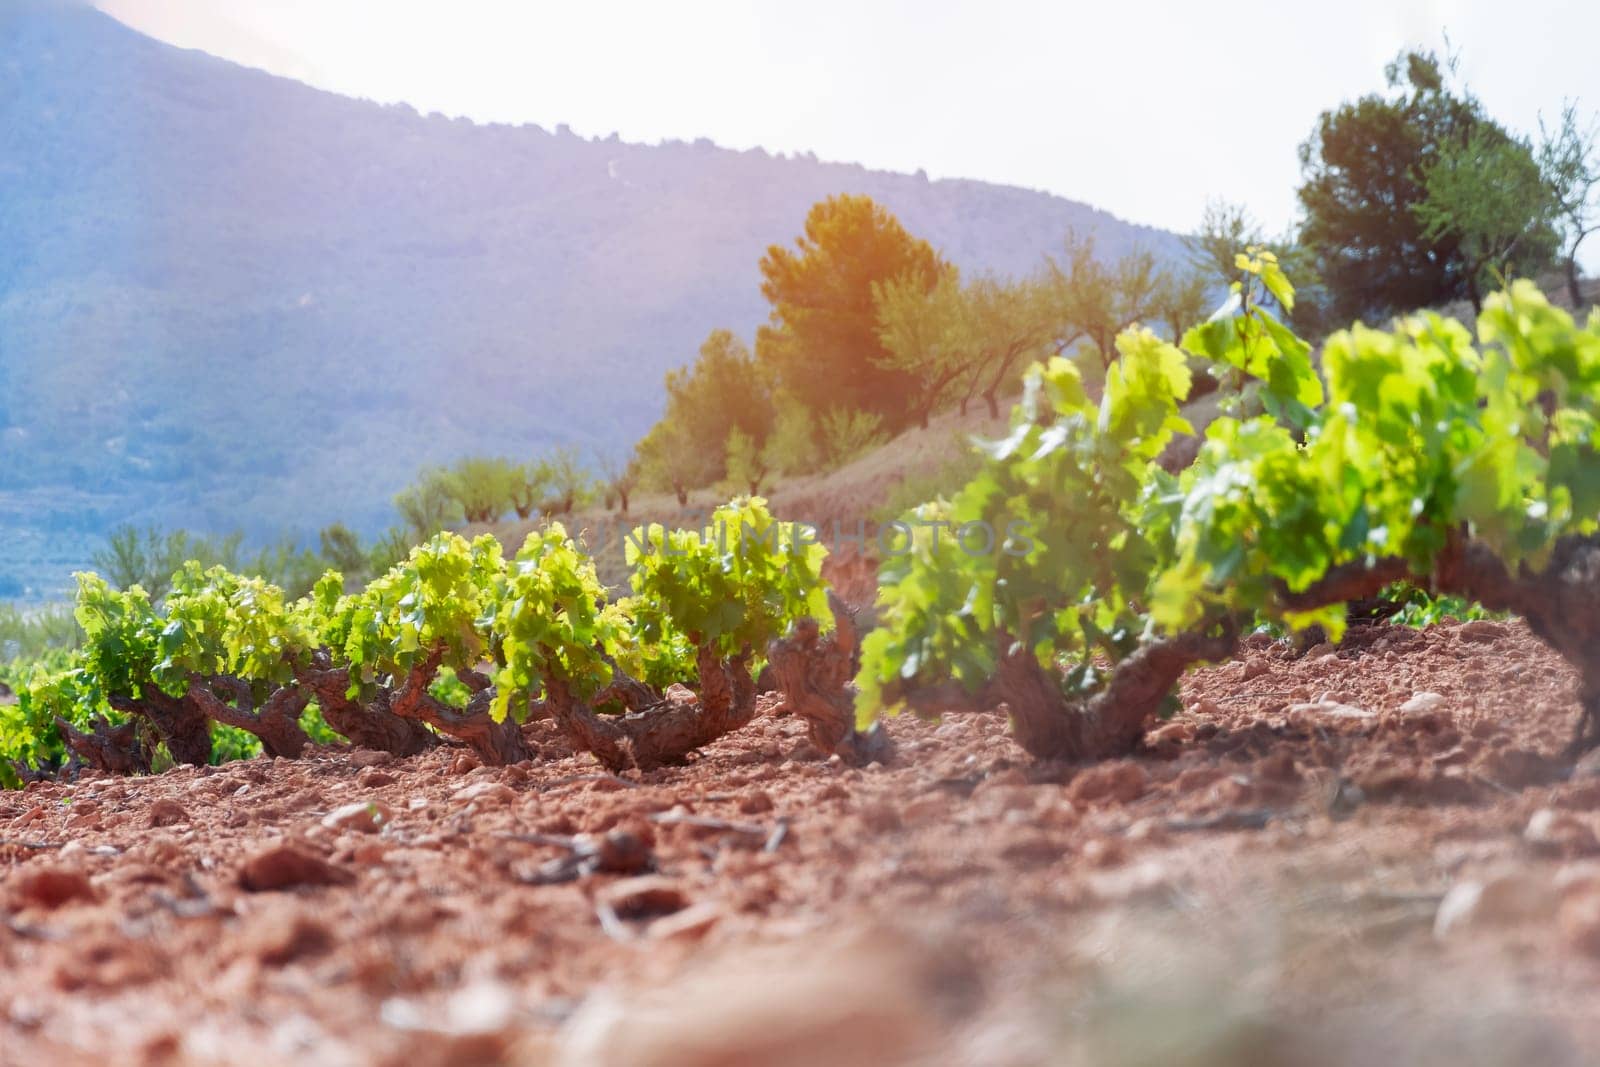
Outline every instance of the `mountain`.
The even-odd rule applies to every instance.
[[[767,245],[794,239],[812,202],[841,191],[872,195],[964,269],[1026,272],[1073,227],[1094,232],[1108,255],[1139,245],[1176,256],[1177,238],[1048,194],[974,181],[940,180],[695,143],[633,144],[526,126],[484,125],[348,98],[149,39],[91,8],[44,0],[0,0],[0,537],[49,546],[55,583],[66,581],[61,560],[123,520],[271,536],[343,520],[370,532],[391,521],[390,499],[423,465],[474,452],[521,457],[558,442],[621,451],[660,414],[663,372],[688,361],[714,326],[750,335],[765,315],[756,266]],[[50,591],[25,563],[0,553],[0,597]]]

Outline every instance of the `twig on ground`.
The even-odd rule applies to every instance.
[[[58,931],[21,922],[9,916],[0,917],[0,924],[17,936],[26,939],[53,942],[66,940],[69,935],[63,931]]]
[[[496,832],[493,836],[508,840],[524,843],[563,848],[573,851],[577,850],[577,846],[573,837],[565,835],[556,835],[537,832]]]
[[[530,874],[518,876],[523,883],[540,885],[563,883],[600,872],[623,874],[635,874],[655,868],[654,856],[646,845],[629,832],[612,830],[603,836],[585,835],[571,837],[533,832],[504,832],[494,835],[503,839],[564,849],[568,854],[549,861]]]
[[[609,781],[627,788],[639,788],[643,783],[630,780],[611,773],[598,773],[569,776],[546,783],[541,783],[541,791],[578,783],[600,781]]]
[[[1196,832],[1214,830],[1255,830],[1264,828],[1279,813],[1268,808],[1224,812],[1217,815],[1198,819],[1178,818],[1169,819],[1164,824],[1166,829],[1173,832]]]
[[[1500,792],[1507,796],[1519,796],[1518,791],[1506,786],[1487,775],[1476,771],[1472,776],[1473,779]]]
[[[221,909],[207,895],[196,899],[177,899],[166,893],[158,890],[151,894],[152,901],[179,918],[184,919],[206,918],[221,914],[232,914],[231,909]]]
[[[1341,901],[1348,906],[1357,907],[1375,904],[1390,906],[1423,907],[1434,909],[1441,903],[1446,894],[1441,891],[1414,891],[1368,890],[1350,895]]]
[[[649,814],[649,820],[661,825],[684,825],[707,829],[747,834],[766,837],[772,832],[769,828],[754,824],[734,822],[712,817],[670,812]]]
[[[632,931],[623,923],[610,903],[602,899],[595,902],[595,911],[603,931],[611,938],[620,943],[630,943],[634,938]]]

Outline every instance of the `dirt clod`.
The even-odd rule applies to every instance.
[[[693,942],[703,939],[724,916],[725,910],[719,905],[707,902],[686,907],[651,923],[648,929],[648,936],[653,940]]]
[[[1600,840],[1586,823],[1572,813],[1545,808],[1537,811],[1531,816],[1523,832],[1523,838],[1531,847],[1546,853],[1569,856],[1588,855],[1600,850]]]
[[[151,828],[170,826],[188,821],[188,815],[182,804],[172,798],[162,797],[152,803],[147,814],[146,825]]]
[[[302,848],[290,845],[279,845],[267,848],[253,855],[240,866],[238,877],[239,885],[247,891],[256,892],[289,889],[304,886],[332,886],[349,884],[354,878],[351,874]]]
[[[1547,919],[1554,914],[1560,899],[1551,883],[1533,874],[1509,872],[1481,881],[1461,882],[1452,887],[1439,904],[1433,927],[1436,937],[1445,938],[1464,931]]]
[[[393,812],[387,805],[374,801],[358,801],[335,809],[321,820],[321,825],[330,829],[363,833],[376,833],[393,820]]]
[[[767,792],[756,791],[745,794],[738,803],[738,810],[743,814],[761,814],[773,810],[774,804],[771,797]]]
[[[273,911],[251,924],[241,939],[240,952],[270,967],[279,967],[300,959],[326,953],[334,943],[333,935],[323,923],[303,913],[285,909]]]
[[[930,972],[908,947],[889,937],[868,935],[851,942],[826,944],[813,951],[798,946],[749,958],[718,958],[667,991],[591,998],[565,1029],[558,1065],[567,1067],[612,1063],[644,1067],[700,1067],[707,1064],[761,1064],[767,1067],[807,1067],[820,1063],[848,1067],[907,1062],[914,1053],[927,1049],[937,1026],[927,985]]]
[[[1133,761],[1114,761],[1085,768],[1073,778],[1068,788],[1068,795],[1076,803],[1090,803],[1107,800],[1126,804],[1143,794],[1148,782],[1148,774],[1143,767]]]
[[[681,885],[672,879],[653,875],[645,875],[616,882],[603,888],[597,898],[609,906],[619,917],[627,919],[640,919],[672,914],[688,907],[689,898]]]
[[[1411,715],[1439,712],[1447,710],[1450,705],[1449,700],[1440,694],[1429,692],[1416,692],[1400,706],[1399,710],[1404,714]]]
[[[1592,885],[1579,892],[1568,896],[1561,904],[1558,916],[1558,923],[1563,937],[1568,944],[1579,951],[1591,956],[1600,956],[1600,887]]]
[[[35,906],[46,909],[55,909],[71,903],[96,901],[98,895],[85,872],[78,868],[52,865],[26,869],[16,877],[12,894],[15,907]]]
[[[509,804],[515,800],[517,794],[509,787],[497,781],[484,780],[466,785],[456,790],[452,795],[455,801],[463,803],[478,803],[485,806]]]
[[[1467,621],[1458,628],[1457,633],[1462,640],[1478,643],[1491,643],[1505,639],[1509,635],[1505,624],[1485,619]]]

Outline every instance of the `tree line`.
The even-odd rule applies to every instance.
[[[794,247],[772,246],[759,264],[763,294],[770,303],[769,320],[757,330],[753,349],[726,328],[711,332],[693,363],[666,375],[666,413],[637,444],[633,459],[645,488],[675,494],[680,503],[699,487],[757,493],[775,477],[803,475],[837,467],[883,440],[913,426],[925,427],[939,411],[982,403],[997,417],[1001,398],[1017,388],[1028,364],[1063,353],[1104,368],[1114,356],[1114,336],[1135,321],[1159,321],[1174,336],[1203,318],[1231,276],[1210,275],[1202,256],[1185,263],[1162,263],[1152,251],[1137,249],[1113,260],[1099,252],[1092,234],[1068,233],[1058,255],[1047,257],[1033,274],[1016,280],[983,273],[965,278],[926,241],[908,232],[889,210],[867,197],[845,194],[815,204]]]
[[[412,547],[444,529],[516,518],[557,517],[598,503],[625,513],[636,490],[673,494],[682,507],[695,489],[754,494],[771,490],[775,480],[829,470],[943,411],[981,404],[994,416],[1031,366],[1054,355],[1070,356],[1094,389],[1115,356],[1114,339],[1133,323],[1151,324],[1173,341],[1204,318],[1240,272],[1238,251],[1250,245],[1269,252],[1300,283],[1296,306],[1272,308],[1302,334],[1318,339],[1330,324],[1468,299],[1475,306],[1497,280],[1560,268],[1573,306],[1582,305],[1577,255],[1600,226],[1600,164],[1595,127],[1570,103],[1534,137],[1508,131],[1459,80],[1457,58],[1413,49],[1385,67],[1386,89],[1324,111],[1301,148],[1300,225],[1278,238],[1267,235],[1243,205],[1214,201],[1184,241],[1188,256],[1170,262],[1143,248],[1108,257],[1089,233],[1067,233],[1059,250],[1022,278],[963,273],[870,197],[844,194],[813,205],[793,246],[771,245],[757,266],[770,313],[750,344],[726,327],[711,331],[691,363],[666,374],[664,414],[626,455],[601,454],[586,462],[574,448],[560,447],[527,461],[473,455],[423,472],[394,499],[400,521],[369,544],[340,523],[320,531],[315,548],[284,540],[249,556],[239,535],[219,538],[123,527],[94,562],[116,586],[142,584],[156,598],[178,563],[191,558],[263,575],[297,595],[326,569],[338,569],[354,582],[388,569]]]
[[[1385,68],[1387,92],[1370,94],[1323,113],[1300,151],[1303,180],[1297,194],[1304,217],[1296,238],[1306,254],[1295,266],[1327,320],[1372,319],[1464,299],[1480,310],[1483,293],[1503,279],[1562,269],[1571,305],[1582,306],[1577,256],[1584,241],[1600,227],[1600,167],[1594,120],[1584,121],[1575,103],[1565,103],[1555,121],[1541,121],[1537,136],[1519,135],[1495,120],[1459,77],[1458,56],[1417,49],[1402,53]]]
[[[1061,249],[1023,279],[962,272],[867,196],[839,195],[814,205],[794,246],[771,246],[760,262],[761,290],[771,308],[750,347],[725,328],[712,332],[692,364],[666,376],[666,413],[637,445],[631,462],[644,487],[678,496],[703,486],[754,492],[776,476],[806,474],[842,464],[866,447],[950,409],[982,403],[993,416],[1029,366],[1055,354],[1074,357],[1092,387],[1114,356],[1114,337],[1134,322],[1152,324],[1172,340],[1204,318],[1240,273],[1237,256],[1247,246],[1269,251],[1302,285],[1294,308],[1268,306],[1303,334],[1320,339],[1332,324],[1468,300],[1479,310],[1484,292],[1507,278],[1563,269],[1570,303],[1582,305],[1577,257],[1586,238],[1600,228],[1600,164],[1595,128],[1571,102],[1534,137],[1516,134],[1497,121],[1458,76],[1457,57],[1411,49],[1385,67],[1387,89],[1325,111],[1301,147],[1300,224],[1281,237],[1268,236],[1243,205],[1214,201],[1184,241],[1188,256],[1163,262],[1147,249],[1107,257],[1090,233],[1067,233]]]

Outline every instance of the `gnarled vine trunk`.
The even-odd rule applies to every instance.
[[[1190,665],[1232,656],[1237,642],[1232,633],[1209,636],[1192,633],[1156,641],[1139,649],[1117,666],[1107,687],[1088,700],[1076,704],[1064,697],[1054,679],[1025,650],[1004,655],[991,687],[979,696],[979,703],[1002,700],[1011,708],[1017,741],[1034,756],[1085,760],[1123,753],[1136,746],[1150,718]],[[1513,572],[1490,547],[1456,531],[1425,581],[1435,592],[1463,596],[1491,609],[1523,616],[1532,631],[1572,664],[1581,675],[1581,714],[1569,753],[1575,755],[1600,744],[1600,537],[1567,536],[1557,543],[1545,568],[1536,571],[1523,565]],[[1417,580],[1404,559],[1386,557],[1340,565],[1303,592],[1279,591],[1286,608],[1303,610],[1370,597],[1397,581]]]
[[[700,682],[699,703],[659,703],[618,716],[598,715],[559,681],[546,680],[546,706],[573,746],[592,753],[611,771],[633,767],[645,769],[680,761],[693,751],[748,724],[754,718],[756,689],[749,667],[750,650],[724,662],[711,646],[702,644],[697,653]]]
[[[336,731],[358,747],[388,752],[401,757],[415,755],[433,746],[437,739],[420,721],[402,718],[391,711],[389,693],[381,690],[372,701],[364,702],[349,697],[351,677],[348,667],[335,668],[324,658],[298,672],[298,681],[310,691],[318,703],[325,721]]]
[[[1061,676],[1040,663],[1031,649],[1002,634],[998,637],[1000,653],[995,674],[973,692],[956,680],[915,688],[886,687],[885,698],[905,703],[919,715],[933,716],[947,712],[988,713],[1003,705],[1010,711],[1014,738],[1026,752],[1038,759],[1081,761],[1127,755],[1138,746],[1147,727],[1188,667],[1199,662],[1228,658],[1237,648],[1236,627],[1215,626],[1212,633],[1188,633],[1147,643],[1119,663],[1105,687],[1089,697],[1076,699],[1063,692]],[[768,653],[790,709],[805,718],[818,745],[854,758],[881,758],[882,738],[855,732],[853,677],[859,668],[856,627],[850,614],[830,593],[830,605],[837,623],[832,641],[821,640],[814,620],[801,620],[791,637],[773,644]]]
[[[90,733],[81,732],[60,717],[55,717],[55,723],[59,734],[68,751],[86,766],[104,772],[122,775],[151,772],[151,761],[140,740],[137,723],[131,722],[113,725],[98,717],[92,720]]]
[[[834,633],[825,637],[817,621],[808,617],[797,620],[787,636],[769,643],[768,658],[774,683],[785,699],[783,707],[806,722],[810,741],[824,753],[836,753],[852,763],[887,762],[892,750],[887,734],[878,724],[864,734],[856,730],[856,692],[853,680],[859,668],[859,633],[854,614],[830,591],[829,604],[835,623]]]
[[[271,693],[258,710],[249,684],[240,679],[227,678],[205,679],[197,677],[191,680],[187,698],[213,721],[249,732],[261,741],[263,752],[270,757],[299,758],[311,741],[298,720],[310,699],[310,694],[296,685],[278,688]],[[218,696],[217,688],[232,695],[233,704]]]
[[[1396,581],[1424,581],[1434,592],[1462,596],[1491,609],[1523,616],[1531,630],[1577,669],[1582,680],[1579,696],[1582,710],[1569,753],[1574,756],[1600,744],[1600,536],[1569,536],[1557,542],[1544,569],[1509,568],[1490,547],[1457,530],[1451,535],[1430,576],[1418,580],[1404,559],[1387,557],[1339,565],[1303,592],[1279,591],[1286,608],[1304,610],[1371,597]],[[1078,705],[1062,696],[1053,678],[1026,652],[1005,655],[992,685],[979,701],[1003,700],[1012,712],[1017,740],[1029,753],[1046,758],[1089,759],[1126,752],[1136,745],[1151,716],[1191,664],[1232,656],[1237,640],[1230,634],[1207,636],[1191,633],[1157,641],[1142,647],[1118,665],[1107,688]]]
[[[1039,662],[1030,650],[1001,635],[1002,652],[995,676],[973,694],[956,682],[889,694],[927,715],[950,711],[988,712],[1003,703],[1011,713],[1015,740],[1031,755],[1041,759],[1092,760],[1127,754],[1138,745],[1149,723],[1189,665],[1228,657],[1235,649],[1238,635],[1230,629],[1216,634],[1186,634],[1145,645],[1119,664],[1106,687],[1088,699],[1072,699],[1062,691],[1061,680]],[[799,619],[789,636],[770,645],[768,656],[788,710],[806,720],[812,741],[820,748],[854,761],[885,760],[889,753],[888,740],[879,727],[862,734],[855,729],[855,675],[859,668],[859,636],[853,615],[830,593],[830,606],[836,622],[834,635],[824,638],[815,619]]]
[[[136,699],[124,694],[112,694],[106,699],[113,709],[143,718],[150,723],[166,746],[175,763],[206,766],[211,759],[212,743],[208,718],[187,695],[179,698],[172,697],[153,686],[146,686],[140,698]]]
[[[660,704],[663,696],[650,686],[631,677],[609,656],[604,656],[612,671],[612,682],[597,694],[590,703],[596,708],[610,703],[616,703],[630,711],[637,711]]]
[[[465,708],[458,710],[433,697],[429,691],[440,665],[443,654],[435,650],[417,664],[390,696],[390,710],[399,717],[428,725],[466,744],[486,766],[504,766],[531,760],[535,754],[514,716],[509,715],[497,722],[490,713],[495,691],[491,686],[474,684],[478,678],[467,683],[474,691]]]
[[[1237,646],[1237,634],[1231,628],[1217,634],[1188,633],[1147,643],[1116,665],[1106,686],[1086,699],[1072,699],[1062,692],[1060,680],[1040,664],[1030,649],[1016,646],[1003,654],[992,691],[1010,710],[1015,740],[1030,754],[1041,759],[1096,760],[1129,754],[1137,747],[1150,723],[1190,665],[1231,657]]]
[[[1032,651],[1003,634],[999,637],[1001,652],[995,675],[973,693],[955,681],[915,689],[886,691],[886,697],[902,701],[920,715],[933,716],[946,712],[987,713],[1002,705],[1009,711],[1015,741],[1037,759],[1076,761],[1098,760],[1126,755],[1136,750],[1147,728],[1188,668],[1198,663],[1229,658],[1238,646],[1237,628],[1225,622],[1208,633],[1190,632],[1153,641],[1139,648],[1116,665],[1107,684],[1089,697],[1075,698],[1063,691],[1061,676],[1040,663]]]

